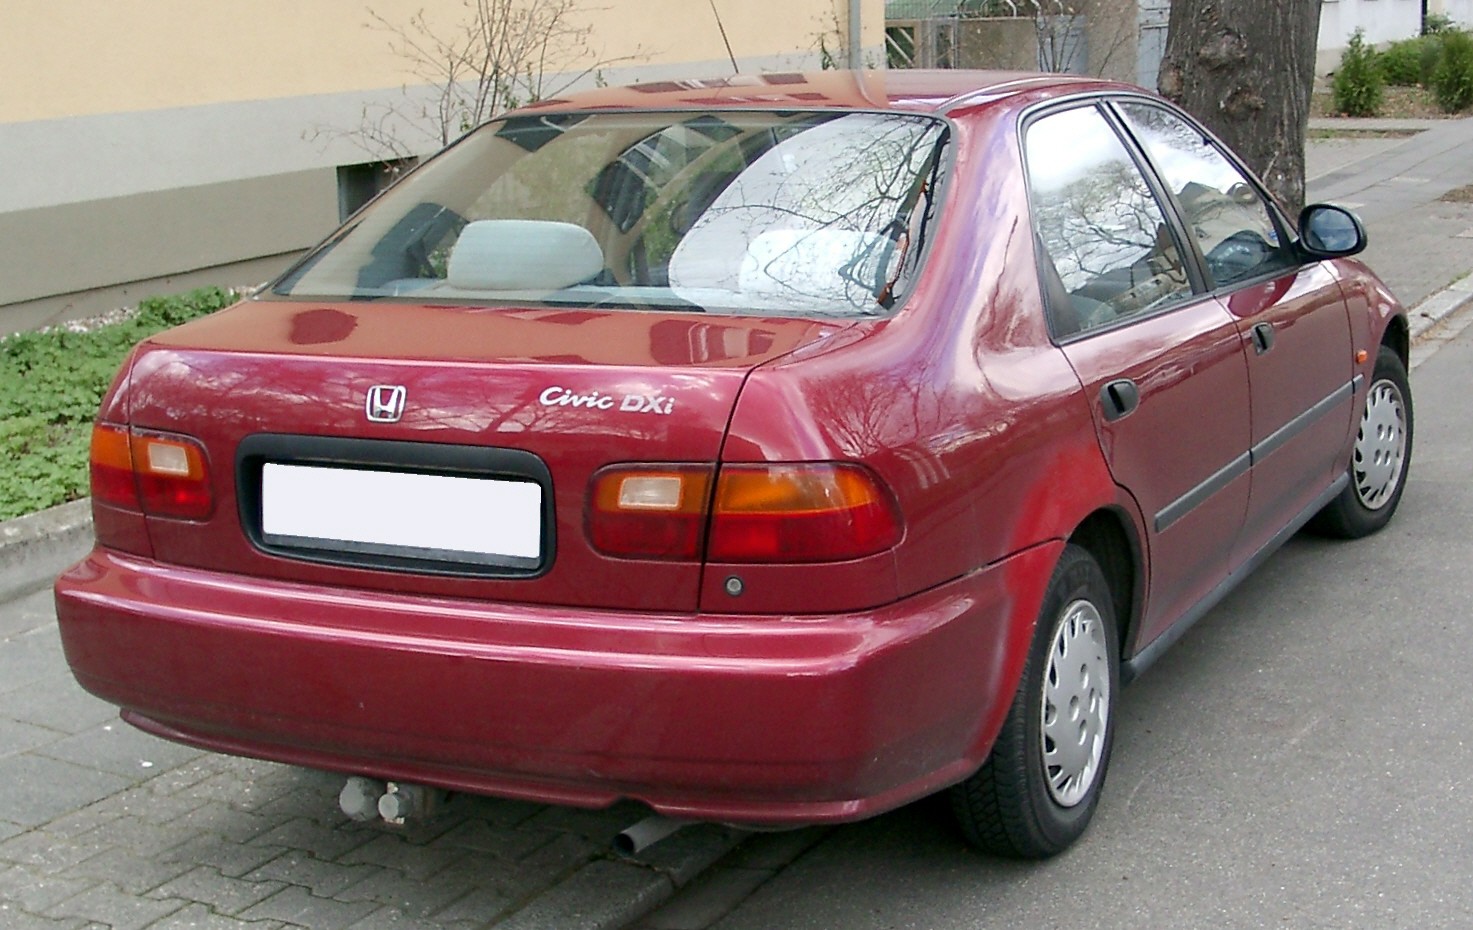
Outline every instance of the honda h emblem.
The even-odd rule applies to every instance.
[[[375,385],[368,390],[365,408],[366,416],[371,422],[390,423],[398,422],[403,415],[406,397],[406,388],[401,385]]]

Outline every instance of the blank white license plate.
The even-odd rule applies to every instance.
[[[539,559],[542,541],[542,490],[535,482],[266,463],[262,475],[262,532],[268,543],[456,561],[461,560],[492,563]]]

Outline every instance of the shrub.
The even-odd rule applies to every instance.
[[[83,333],[60,328],[42,332],[26,332],[0,338],[0,459],[7,467],[0,470],[0,521],[78,498],[86,494],[91,420],[121,361],[136,342],[156,332],[229,305],[236,297],[231,292],[209,287],[181,296],[151,298],[142,302],[137,312],[123,320]]]
[[[1430,37],[1420,37],[1394,42],[1377,57],[1385,83],[1394,86],[1413,86],[1426,83],[1440,53],[1440,42]],[[1432,68],[1425,68],[1424,59],[1430,50],[1432,57]]]
[[[1426,37],[1421,47],[1421,70],[1420,83],[1425,87],[1430,86],[1435,72],[1441,61],[1443,50],[1443,43],[1442,38],[1445,33],[1431,34]]]
[[[1473,106],[1473,36],[1466,32],[1453,30],[1440,33],[1442,52],[1440,60],[1432,76],[1431,88],[1440,107],[1451,114]]]
[[[1450,16],[1439,13],[1428,13],[1423,20],[1422,35],[1435,35],[1457,30]]]
[[[1337,111],[1349,116],[1374,116],[1380,107],[1383,93],[1383,80],[1375,50],[1364,43],[1364,30],[1358,28],[1352,35],[1333,79],[1332,89],[1334,104]]]

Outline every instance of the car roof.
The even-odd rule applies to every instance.
[[[712,79],[662,81],[562,95],[518,109],[517,114],[598,110],[762,109],[820,109],[891,110],[943,114],[964,106],[971,106],[1022,95],[1047,97],[1088,90],[1139,90],[1126,84],[1068,74],[996,71],[896,69],[882,70],[740,74]]]

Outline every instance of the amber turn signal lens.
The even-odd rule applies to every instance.
[[[142,510],[133,473],[130,438],[127,428],[98,422],[93,428],[90,451],[90,473],[91,493],[96,501],[112,506],[135,511]]]

